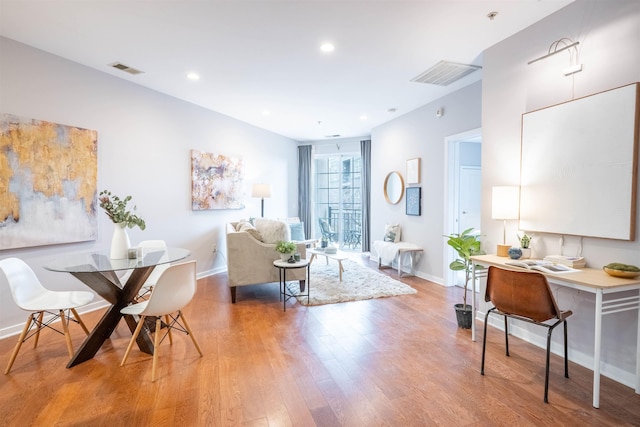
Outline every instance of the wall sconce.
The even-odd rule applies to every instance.
[[[582,64],[579,63],[577,45],[579,45],[579,41],[574,41],[569,38],[562,38],[553,42],[548,49],[548,53],[538,58],[532,60],[528,62],[528,65],[549,57],[566,50],[572,48],[575,53],[575,66],[573,62],[573,53],[569,51],[570,57],[570,66],[562,71],[566,77],[567,76],[582,71]],[[560,47],[561,43],[563,47]]]
[[[506,245],[506,224],[507,220],[515,220],[519,218],[519,187],[515,186],[497,186],[492,188],[492,219],[499,220],[503,220],[503,244],[497,244],[497,255],[505,257],[508,256],[508,251],[511,245]]]
[[[254,184],[252,190],[252,197],[257,198],[261,198],[261,217],[264,217],[264,198],[270,198],[271,194],[271,185],[262,183],[260,184]]]

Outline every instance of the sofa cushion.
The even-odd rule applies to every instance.
[[[279,241],[291,241],[291,232],[288,224],[282,221],[266,219],[255,219],[255,228],[259,231],[264,243],[276,243]]]
[[[305,239],[304,224],[303,222],[300,222],[296,223],[289,223],[290,232],[291,236],[291,240],[296,241],[304,241]]]
[[[242,220],[237,223],[236,227],[236,231],[241,232],[246,232],[248,233],[257,240],[259,241],[263,241],[262,235],[261,234],[250,222],[245,220]]]

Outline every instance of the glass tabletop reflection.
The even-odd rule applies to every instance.
[[[168,248],[164,249],[156,248],[150,248],[141,258],[123,259],[110,259],[108,250],[102,251],[69,254],[55,257],[45,262],[43,266],[47,270],[60,272],[79,273],[117,271],[156,266],[162,264],[175,262],[184,259],[190,255],[190,251],[182,248]]]

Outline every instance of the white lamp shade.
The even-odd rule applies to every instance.
[[[519,218],[519,187],[515,186],[497,186],[492,188],[492,219],[501,220],[514,220]]]
[[[271,192],[271,185],[269,184],[254,184],[252,190],[252,197],[257,198],[270,198]]]

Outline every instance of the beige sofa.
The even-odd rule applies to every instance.
[[[261,242],[246,231],[236,231],[237,223],[233,222],[226,225],[228,284],[230,288],[232,303],[236,303],[236,287],[275,282],[279,282],[279,276],[278,269],[273,266],[273,262],[281,257],[274,249],[275,244]],[[306,269],[293,269],[287,272],[287,280],[299,280],[301,292],[305,290]],[[306,258],[306,247],[305,242],[297,243],[297,250],[303,259]]]

